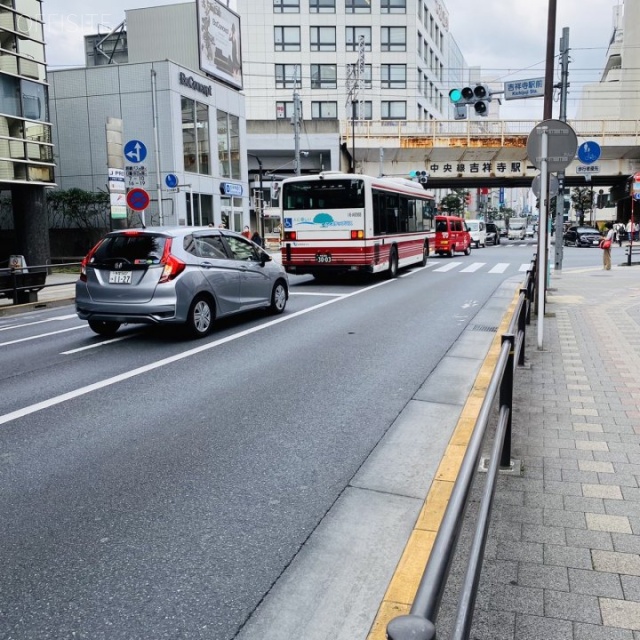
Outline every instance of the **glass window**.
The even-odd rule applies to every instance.
[[[198,168],[198,173],[206,175],[211,175],[210,158],[209,118],[209,109],[207,105],[196,102],[196,115],[197,127],[196,125]]]
[[[184,171],[209,175],[211,174],[210,157],[210,147],[209,124],[208,106],[181,96]]]
[[[276,64],[275,68],[276,88],[300,88],[301,84],[300,65],[294,64]]]
[[[46,86],[26,80],[21,80],[21,87],[22,111],[24,118],[31,120],[48,121],[48,108]]]
[[[349,14],[358,13],[371,13],[371,0],[345,0],[345,13]]]
[[[346,27],[346,51],[357,51],[359,47],[360,36],[364,38],[365,50],[370,51],[372,50],[371,43],[371,27]]]
[[[274,26],[274,43],[275,51],[300,51],[301,45],[300,27],[296,26]]]
[[[228,129],[228,120],[226,112],[218,110],[217,113],[217,127],[218,149],[219,173],[221,177],[229,178],[231,174]]]
[[[225,236],[225,239],[233,255],[234,259],[238,260],[249,261],[253,260],[258,261],[260,260],[257,253],[255,246],[243,238],[241,238],[234,236]]]
[[[346,180],[329,178],[321,181],[308,181],[294,182],[283,185],[282,204],[284,211],[329,209],[341,209],[345,208],[356,209],[365,207],[365,190],[363,181],[359,179],[350,179]]]
[[[368,89],[372,88],[372,64],[364,64],[364,72],[362,78],[360,79],[364,88]],[[353,79],[357,78],[357,64],[349,64],[348,77],[353,78]]]
[[[328,101],[324,102],[311,102],[312,115],[312,119],[337,119],[337,102]]]
[[[90,263],[96,266],[106,263],[111,263],[116,259],[123,259],[129,261],[131,268],[136,268],[136,264],[145,269],[148,263],[159,264],[163,254],[166,240],[164,236],[142,233],[134,236],[120,235],[105,238],[93,255]]]
[[[406,88],[406,65],[402,64],[383,64],[381,67],[381,88]]]
[[[310,27],[310,51],[336,51],[336,31],[335,27]]]
[[[228,259],[224,243],[220,235],[208,234],[210,235],[198,235],[194,237],[193,248],[195,251],[195,255],[202,258],[217,259]],[[190,253],[194,253],[194,251],[189,251]],[[184,250],[188,250],[186,246]]]
[[[195,102],[189,98],[181,97],[183,143],[183,154],[184,170],[188,172],[195,172],[197,166],[194,109]]]
[[[372,120],[372,102],[368,101],[360,102],[356,100],[352,102],[351,109],[351,117],[356,120]],[[359,111],[362,109],[362,112]]]
[[[230,146],[231,154],[231,178],[236,179],[241,179],[240,166],[240,134],[239,117],[229,114],[229,121]]]
[[[381,101],[381,119],[406,119],[406,101]]]
[[[381,13],[406,13],[406,0],[380,0],[381,4]]]
[[[335,0],[309,0],[309,9],[310,13],[335,13],[336,3],[335,5]]]
[[[19,79],[5,74],[0,74],[0,113],[15,116],[21,116],[21,109],[19,97]]]
[[[37,20],[42,20],[42,11],[41,2],[38,0],[20,0],[15,3],[16,11],[24,16],[29,16]]]
[[[294,114],[294,103],[291,101],[276,101],[276,119],[292,118]]]
[[[299,13],[300,9],[300,4],[299,0],[273,0],[273,7],[274,13]]]
[[[406,27],[381,27],[381,51],[406,51]]]
[[[325,65],[311,64],[311,89],[337,89],[337,65]]]

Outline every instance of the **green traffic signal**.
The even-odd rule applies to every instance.
[[[462,93],[460,89],[452,89],[449,93],[450,102],[455,103],[459,102],[462,98]]]

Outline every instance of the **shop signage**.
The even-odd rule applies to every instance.
[[[212,86],[203,84],[204,83],[199,82],[192,76],[188,76],[184,73],[180,71],[179,77],[179,81],[182,86],[185,86],[206,96],[212,96]]]

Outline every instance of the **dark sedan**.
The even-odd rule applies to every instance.
[[[493,245],[500,244],[500,230],[496,224],[491,222],[486,222],[486,234],[485,243]]]
[[[563,241],[564,246],[589,247],[598,247],[603,236],[601,234],[598,229],[590,226],[572,226],[564,233]]]

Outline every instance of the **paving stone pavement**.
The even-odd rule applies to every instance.
[[[640,267],[615,266],[611,271],[588,269],[554,273],[551,280],[543,326],[542,350],[537,347],[537,316],[533,316],[527,332],[526,366],[518,368],[515,378],[512,457],[522,462],[522,475],[499,475],[472,629],[472,640],[640,640]],[[442,617],[446,621],[451,602],[456,596],[444,595]]]

